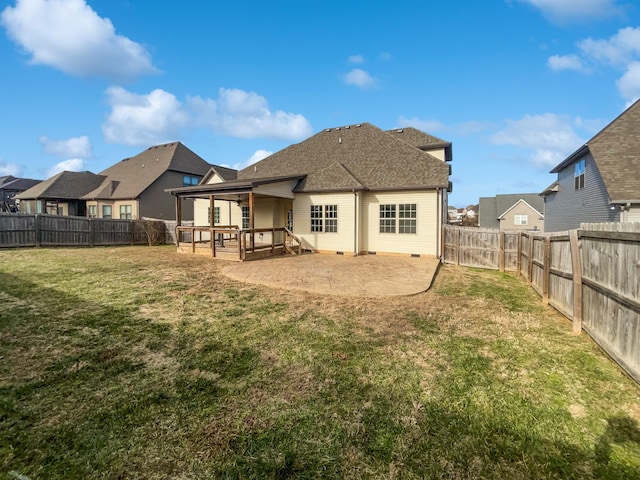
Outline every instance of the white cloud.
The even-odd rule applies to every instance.
[[[619,15],[622,9],[617,5],[617,0],[519,0],[522,2],[527,3],[538,9],[550,20],[556,22],[580,21],[590,19],[599,19]]]
[[[307,119],[301,114],[290,113],[279,110],[272,112],[269,108],[266,98],[254,92],[249,92],[239,89],[229,89],[221,88],[217,100],[198,97],[191,97],[187,100],[188,108],[193,114],[196,124],[211,126],[216,133],[241,138],[265,138],[283,140],[290,140],[303,138],[311,134],[311,126]]]
[[[211,128],[217,134],[241,138],[264,138],[282,140],[290,140],[303,138],[311,134],[311,126],[307,119],[300,114],[289,113],[278,110],[273,112],[269,109],[267,100],[258,94],[237,89],[220,89],[218,98],[188,97],[184,104],[172,94],[161,89],[157,89],[146,95],[132,93],[120,87],[111,87],[106,91],[111,110],[102,128],[106,140],[113,143],[120,143],[133,146],[146,146],[175,140],[186,127],[202,127]]]
[[[496,145],[505,145],[518,147],[532,151],[530,158],[533,164],[543,167],[552,167],[559,163],[569,154],[580,146],[584,142],[574,129],[575,122],[563,116],[549,113],[540,115],[526,115],[518,120],[507,120],[505,128],[490,137],[490,142]]]
[[[9,175],[19,177],[21,173],[22,167],[14,163],[4,162],[0,157],[0,176],[5,176]]]
[[[45,136],[41,136],[39,140],[43,146],[45,153],[60,157],[89,158],[92,156],[92,147],[87,136],[73,137],[66,140],[52,140]]]
[[[111,87],[106,91],[111,110],[102,128],[105,139],[109,142],[135,146],[146,146],[175,140],[184,126],[188,123],[189,117],[181,104],[174,95],[161,89],[156,89],[146,95],[141,95],[129,92],[120,87]]]
[[[607,39],[595,39],[589,38],[581,41],[578,45],[581,55],[551,56],[548,62],[549,67],[555,70],[568,69],[581,70],[586,73],[589,69],[584,66],[589,62],[592,66],[607,67],[623,71],[622,77],[617,80],[616,85],[622,97],[630,103],[640,96],[640,71],[638,66],[640,62],[640,28],[625,27]]]
[[[367,72],[361,69],[355,68],[357,69],[353,69],[344,76],[344,80],[348,85],[352,85],[364,90],[373,88],[376,84],[376,80]]]
[[[403,116],[398,118],[397,123],[398,127],[412,127],[420,130],[424,132],[429,133],[440,131],[444,129],[444,125],[440,122],[436,120],[425,120],[419,119],[415,117],[411,118],[407,118]]]
[[[274,152],[261,149],[259,149],[250,157],[246,164],[250,165],[259,161],[273,154],[273,153]]]
[[[640,27],[635,28],[627,27],[620,30],[614,35],[607,39],[600,39],[596,40],[589,38],[581,41],[578,45],[584,55],[596,61],[617,66],[624,66],[640,55]]]
[[[555,71],[568,70],[572,70],[582,72],[588,71],[582,60],[576,55],[554,55],[549,58],[547,63],[550,68]]]
[[[365,63],[365,59],[364,56],[360,55],[353,55],[348,57],[348,62],[350,63],[357,64],[361,64]]]
[[[114,80],[129,80],[145,74],[157,73],[157,69],[153,66],[150,55],[143,46],[123,36],[117,34],[113,25],[109,19],[100,17],[84,0],[17,0],[15,7],[6,7],[1,15],[0,21],[7,31],[9,37],[29,54],[31,63],[51,66],[71,75],[86,77],[103,77]]]
[[[63,171],[68,171],[79,172],[84,170],[85,166],[85,160],[76,158],[74,159],[70,159],[60,162],[52,167],[47,171],[47,179]]]
[[[628,106],[640,97],[640,62],[636,61],[631,63],[621,78],[616,82],[618,89],[623,97],[628,101],[627,107]]]

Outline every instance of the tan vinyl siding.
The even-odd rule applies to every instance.
[[[304,248],[328,252],[345,252],[354,253],[355,214],[354,209],[355,194],[350,193],[310,194],[297,194],[293,203],[294,217],[294,232],[303,242]],[[337,205],[337,233],[311,232],[311,221],[310,217],[311,205]]]
[[[527,231],[532,230],[543,231],[544,227],[544,219],[542,215],[523,201],[520,201],[503,216],[500,220],[500,230],[523,230]],[[517,216],[521,216],[526,214],[527,220],[527,225],[518,225],[515,221]]]
[[[292,191],[298,181],[296,180],[290,181],[271,184],[260,185],[254,188],[254,193],[264,195],[275,197],[286,198],[293,199],[295,195]]]
[[[411,192],[369,193],[363,194],[362,205],[363,218],[362,225],[363,233],[361,249],[365,252],[437,255],[438,251],[438,198],[438,193],[435,191]],[[398,233],[397,228],[395,233],[380,233],[380,208],[381,204],[416,204],[417,212],[416,233]]]
[[[640,204],[632,206],[626,213],[626,216],[625,221],[628,222],[640,222]]]
[[[230,202],[214,199],[214,208],[220,207],[220,222],[215,225],[234,225],[241,226],[241,208],[234,202]],[[209,199],[196,199],[194,202],[194,225],[199,226],[209,226],[209,211],[210,203]]]
[[[445,150],[446,149],[443,148],[439,149],[427,150],[428,153],[436,158],[440,160],[445,161]]]
[[[206,182],[206,184],[217,184],[225,182],[223,181],[225,180],[216,173],[215,173],[209,177]]]
[[[112,218],[119,219],[120,217],[120,205],[131,205],[131,219],[139,219],[138,210],[138,202],[135,200],[121,200],[113,202]]]

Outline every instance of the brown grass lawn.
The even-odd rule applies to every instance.
[[[0,477],[38,479],[67,478],[238,478],[450,478],[455,479],[640,478],[640,388],[624,374],[584,335],[572,336],[570,323],[538,298],[519,278],[495,272],[443,266],[431,291],[413,297],[363,298],[322,295],[243,284],[222,277],[216,260],[175,254],[173,246],[67,249],[0,250]]]

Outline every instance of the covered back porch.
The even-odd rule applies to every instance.
[[[227,260],[242,261],[289,253],[302,254],[301,241],[292,233],[293,189],[300,177],[281,178],[244,181],[233,181],[166,190],[176,197],[176,242],[177,252],[204,255]],[[194,225],[183,225],[182,210],[184,202],[194,201]]]

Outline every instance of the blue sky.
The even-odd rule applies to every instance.
[[[154,0],[0,0],[0,174],[45,179],[63,169],[99,171],[154,144],[179,140],[211,163],[239,168],[326,128],[368,122],[384,129],[413,126],[453,143],[453,192],[449,202],[458,207],[477,203],[479,197],[498,194],[540,192],[555,179],[548,171],[616,117],[640,95],[640,4],[630,0],[447,0],[380,2],[318,0],[205,2],[200,0],[165,2]]]

